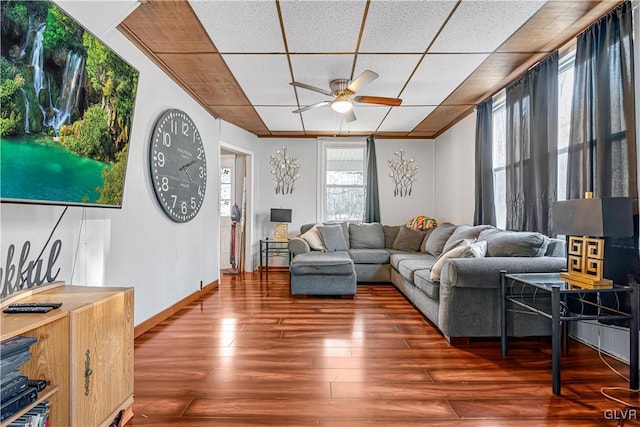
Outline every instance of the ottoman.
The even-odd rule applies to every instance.
[[[311,252],[297,255],[291,262],[290,266],[291,292],[292,296],[313,295],[337,295],[355,297],[356,291],[356,275],[353,261],[347,251],[337,251],[333,252]]]

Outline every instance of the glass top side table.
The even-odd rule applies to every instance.
[[[638,329],[640,286],[636,285],[627,286],[615,285],[611,288],[590,289],[576,287],[562,280],[559,273],[532,273],[510,274],[501,270],[501,348],[503,357],[507,355],[508,347],[508,337],[507,312],[514,309],[507,307],[510,305],[550,319],[552,323],[552,389],[554,394],[560,395],[561,387],[560,358],[561,354],[562,328],[564,322],[591,320],[628,320],[630,325],[629,337],[630,341],[630,388],[637,389],[639,384],[638,367]],[[604,294],[618,299],[628,295],[630,300],[630,309],[626,312],[616,307],[611,307],[600,303]],[[567,302],[570,300],[579,302],[580,311],[573,310]]]

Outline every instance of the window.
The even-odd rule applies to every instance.
[[[568,151],[571,121],[571,112],[573,89],[574,71],[575,49],[562,55],[559,62],[558,89],[559,96],[558,157],[558,177],[557,200],[565,200],[566,196]],[[496,227],[505,228],[506,224],[506,118],[505,92],[504,90],[494,97],[493,108],[493,166],[494,188],[494,198],[496,217]]]
[[[364,217],[365,191],[365,174],[364,170],[365,148],[364,142],[345,142],[321,141],[321,180],[322,190],[318,193],[322,195],[319,205],[321,210],[320,220],[325,221],[362,221]]]
[[[231,177],[232,171],[232,167],[221,167],[220,172],[220,216],[231,216],[232,181]]]
[[[562,57],[559,63],[559,80],[558,84],[559,102],[559,115],[558,154],[558,177],[557,200],[566,200],[567,177],[568,149],[570,139],[571,113],[573,89],[574,73],[575,50]]]
[[[505,228],[506,222],[506,114],[505,91],[502,92],[494,98],[492,115],[493,121],[492,125],[493,129],[492,135],[493,139],[492,143],[493,149],[492,155],[493,163],[494,197],[496,220],[496,226],[500,228]]]

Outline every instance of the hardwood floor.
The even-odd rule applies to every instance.
[[[550,341],[546,339],[511,340],[509,357],[501,357],[499,339],[488,339],[460,347],[451,346],[392,285],[359,285],[356,300],[324,298],[291,299],[287,273],[269,273],[260,280],[258,274],[222,277],[220,287],[135,340],[135,415],[127,426],[310,426],[355,427],[478,426],[617,426],[624,406],[605,399],[600,393],[601,386],[629,387],[600,361],[596,351],[574,341],[562,361],[562,397],[551,393]],[[615,395],[639,403],[638,394],[617,391]],[[612,360],[612,364],[628,375],[627,366]],[[623,425],[637,425],[638,421],[627,421]]]

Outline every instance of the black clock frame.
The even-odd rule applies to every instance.
[[[149,154],[149,167],[153,190],[159,204],[166,215],[172,220],[179,223],[188,222],[197,215],[203,203],[206,189],[207,173],[206,159],[203,142],[199,132],[192,119],[184,111],[177,109],[168,109],[161,113],[154,123],[150,139]]]

